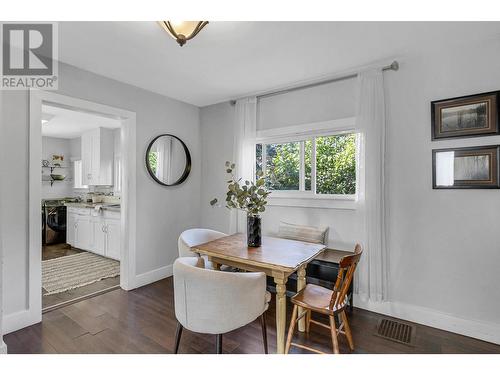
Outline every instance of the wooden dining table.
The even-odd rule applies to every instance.
[[[306,286],[306,265],[325,250],[325,245],[264,236],[260,247],[248,247],[246,235],[239,233],[233,235],[227,236],[193,247],[193,251],[201,255],[206,255],[213,264],[214,269],[220,269],[220,265],[226,265],[247,271],[263,272],[274,279],[276,286],[276,320],[277,354],[283,354],[285,350],[286,304],[286,285],[288,277],[297,271],[297,290],[299,291]],[[305,322],[302,318],[298,328],[301,332],[305,331]]]

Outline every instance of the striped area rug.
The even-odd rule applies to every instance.
[[[82,252],[82,253],[61,257],[54,259],[42,261],[42,286],[45,291],[42,295],[50,295],[70,290],[94,283],[103,279],[118,276],[120,273],[120,262],[88,252]]]

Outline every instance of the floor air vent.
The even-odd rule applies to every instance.
[[[376,336],[407,345],[413,346],[415,340],[416,326],[411,324],[401,322],[396,320],[383,318],[378,323]]]

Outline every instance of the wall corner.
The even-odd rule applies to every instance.
[[[0,337],[0,354],[7,354],[7,347],[6,345]]]

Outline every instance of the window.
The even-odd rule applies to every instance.
[[[119,155],[115,155],[114,160],[114,180],[113,191],[115,196],[117,196],[121,195],[122,185],[122,165],[121,158]]]
[[[82,174],[83,176],[82,167],[82,161],[80,160],[75,160],[74,163],[74,188],[77,189],[87,189],[89,185],[83,185],[82,182]]]
[[[354,198],[356,194],[357,170],[356,166],[358,137],[357,133],[344,132],[342,133],[307,136],[297,136],[297,140],[278,142],[264,140],[256,145],[256,168],[263,171],[267,177],[267,187],[276,192],[274,196],[306,197],[317,198],[321,197],[328,198]]]
[[[158,151],[150,151],[148,155],[149,161],[149,165],[151,168],[152,172],[156,175],[157,175],[158,159]]]

